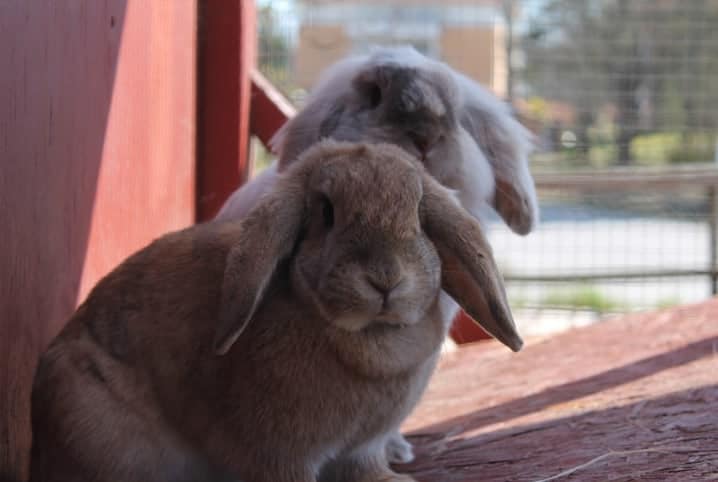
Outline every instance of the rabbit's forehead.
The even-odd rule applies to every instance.
[[[392,72],[394,83],[400,90],[406,90],[415,89],[432,103],[441,100],[442,110],[452,106],[457,98],[459,89],[451,73],[444,64],[432,60],[415,51],[402,49],[392,50],[377,53],[364,67],[372,70],[376,69],[380,72]],[[441,116],[443,113],[436,112]]]
[[[440,72],[428,71],[407,67],[393,66],[387,94],[389,104],[395,109],[406,112],[416,112],[425,111],[436,117],[443,117],[451,114],[452,106],[456,95],[452,80],[443,76]]]
[[[398,105],[404,110],[408,112],[416,112],[421,109],[425,109],[434,116],[441,117],[447,115],[448,105],[440,96],[437,88],[425,79],[417,78],[399,87],[398,91],[395,95]]]
[[[385,228],[412,223],[417,219],[411,215],[416,213],[422,194],[421,177],[417,167],[404,160],[389,156],[379,156],[365,159],[360,156],[355,159],[342,159],[332,165],[326,166],[315,181],[317,189],[329,197],[336,208],[348,218],[379,227]]]

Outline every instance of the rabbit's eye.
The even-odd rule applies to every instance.
[[[326,196],[322,196],[321,202],[324,225],[327,229],[333,227],[334,223],[334,210],[332,205],[330,201]]]
[[[370,106],[372,109],[378,107],[382,100],[382,93],[380,88],[377,84],[373,84],[368,87],[367,91],[367,95],[369,100]]]
[[[433,141],[429,139],[426,135],[414,132],[409,132],[408,135],[415,148],[417,149],[419,153],[423,155],[427,153],[430,149],[432,147]]]

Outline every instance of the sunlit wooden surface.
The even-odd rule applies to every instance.
[[[493,341],[464,346],[443,360],[421,404],[404,426],[417,450],[416,462],[396,469],[411,473],[420,481],[534,481],[545,480],[610,481],[648,480],[663,481],[718,480],[718,300],[701,304],[623,317],[549,338],[529,340],[524,351],[515,355]]]

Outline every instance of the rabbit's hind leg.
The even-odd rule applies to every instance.
[[[127,400],[119,388],[123,384],[121,368],[115,366],[110,369],[103,359],[84,351],[58,350],[43,357],[36,374],[32,399],[33,444],[31,466],[31,482],[72,482],[77,481],[138,482],[142,481],[187,482],[230,480],[217,475],[201,455],[192,450],[177,436],[165,426],[158,411],[144,398]],[[124,393],[132,393],[133,386]]]

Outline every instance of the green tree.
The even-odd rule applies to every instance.
[[[565,102],[573,106],[577,114],[576,126],[578,142],[587,150],[589,145],[587,130],[601,108],[611,104],[615,110],[618,164],[631,163],[631,141],[639,134],[661,130],[688,132],[698,129],[715,130],[718,120],[718,1],[707,0],[545,0],[531,16],[522,44],[527,59],[522,78],[533,94]]]

